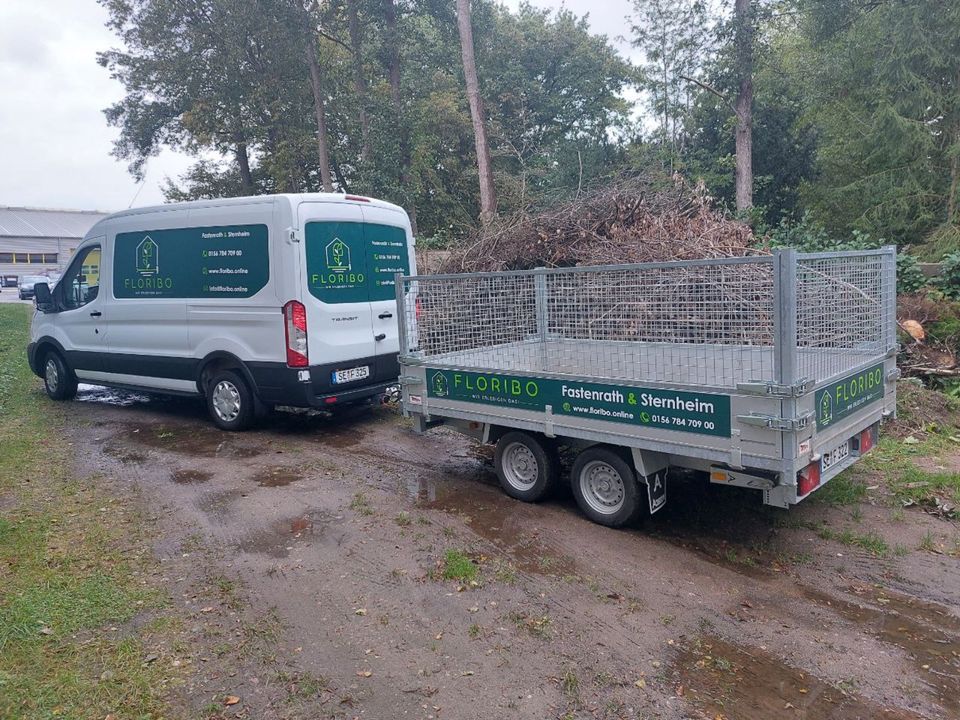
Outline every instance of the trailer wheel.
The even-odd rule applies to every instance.
[[[576,459],[571,472],[571,485],[574,496],[580,508],[589,519],[600,524],[611,527],[621,527],[635,519],[642,507],[642,494],[634,471],[622,457],[611,449],[600,447],[592,447],[582,451]]]
[[[546,447],[534,436],[521,432],[510,432],[505,434],[498,440],[495,453],[494,462],[497,474],[504,492],[514,498],[527,502],[534,502],[544,499],[555,489],[558,476],[558,461],[555,450],[551,447]]]

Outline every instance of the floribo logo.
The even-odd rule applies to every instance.
[[[137,245],[135,251],[135,270],[139,277],[124,277],[123,282],[125,290],[147,290],[158,291],[173,289],[173,280],[168,277],[160,277],[159,272],[159,244],[147,234]]]
[[[351,252],[349,246],[337,237],[328,244],[325,249],[327,266],[330,271],[343,273],[348,272],[352,269]]]
[[[833,417],[833,401],[830,393],[825,393],[821,400],[819,410],[819,421],[821,425],[826,425],[830,423]]]
[[[159,248],[156,242],[148,234],[138,245],[136,249],[136,269],[139,274],[143,276],[150,275],[156,275],[159,271]]]
[[[449,393],[449,388],[447,379],[443,373],[437,372],[432,376],[432,385],[435,396],[440,397],[446,397]]]

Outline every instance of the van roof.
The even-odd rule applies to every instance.
[[[302,193],[300,194],[282,194],[247,196],[216,199],[206,199],[133,208],[112,214],[98,222],[97,225],[112,218],[133,216],[153,212],[163,212],[181,208],[196,208],[227,207],[244,204],[254,201],[261,202],[279,198],[286,198],[292,204],[305,201],[312,202],[343,203],[367,205],[402,212],[406,212],[400,206],[373,198],[341,193]]]

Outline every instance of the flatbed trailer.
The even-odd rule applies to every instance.
[[[564,445],[578,452],[569,479],[578,505],[591,520],[615,527],[629,522],[645,509],[655,512],[665,505],[670,467],[706,472],[713,483],[757,489],[765,504],[786,508],[803,500],[874,446],[881,420],[896,413],[896,249],[808,254],[779,249],[770,255],[629,265],[397,277],[402,408],[421,432],[442,423],[488,443],[496,442],[495,465],[503,490],[520,500],[537,501],[547,496],[560,481],[557,448]]]

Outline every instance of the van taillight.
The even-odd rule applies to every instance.
[[[309,363],[308,356],[306,310],[304,304],[294,300],[287,303],[283,308],[286,345],[287,366],[292,367],[306,367]]]

